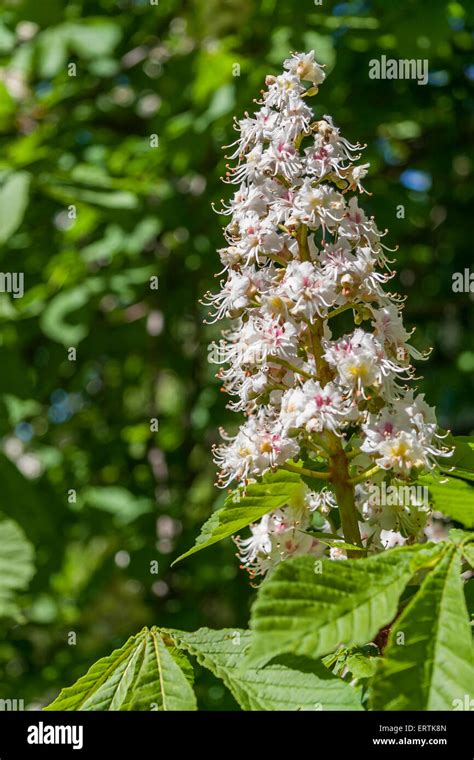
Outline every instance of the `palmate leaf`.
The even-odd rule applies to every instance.
[[[250,645],[252,635],[250,631],[227,629],[217,631],[204,628],[192,633],[173,631],[169,632],[178,645],[197,658],[198,662],[223,681],[243,709],[256,711],[261,710],[363,710],[356,689],[331,673],[320,661],[293,655],[282,655],[263,668],[258,669],[247,666],[245,655]]]
[[[190,666],[183,653],[177,652],[172,642],[163,637],[157,628],[149,629],[145,628],[138,634],[130,638],[123,647],[95,663],[86,674],[77,681],[73,686],[63,689],[57,698],[45,709],[65,711],[115,711],[148,710],[170,711],[183,710],[188,711],[197,709],[195,697],[190,681]]]
[[[387,646],[371,685],[370,700],[371,708],[377,710],[452,710],[458,700],[464,701],[465,695],[470,695],[474,681],[474,667],[471,631],[464,596],[463,582],[460,576],[461,567],[460,550],[453,546],[425,579],[420,589],[392,628]]]
[[[0,520],[0,617],[15,617],[19,611],[15,596],[17,592],[26,588],[34,573],[33,556],[34,552],[32,546],[26,538],[21,528],[13,520]]]
[[[285,652],[317,658],[335,650],[339,645],[354,646],[367,644],[382,627],[390,623],[396,615],[400,594],[417,569],[433,562],[443,549],[438,545],[429,544],[424,546],[400,547],[371,558],[336,562],[329,560],[316,560],[308,556],[300,557],[281,563],[260,588],[257,599],[252,608],[251,625],[254,635],[249,661],[257,663],[266,662],[271,657]]]
[[[221,540],[234,534],[262,517],[267,513],[283,506],[288,503],[293,503],[301,498],[305,487],[298,475],[281,470],[264,475],[261,482],[249,485],[246,489],[245,496],[236,491],[226,499],[222,508],[216,511],[206,522],[202,527],[200,536],[197,538],[195,546],[180,556],[173,564]]]
[[[420,483],[428,487],[430,496],[433,500],[435,509],[439,511],[444,515],[457,521],[469,528],[474,527],[474,485],[457,478],[451,477],[446,478],[445,482],[440,482],[436,480],[431,476],[424,476],[420,478]]]

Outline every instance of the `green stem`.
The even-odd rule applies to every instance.
[[[308,242],[308,227],[303,224],[298,231],[297,238],[299,247],[299,251],[300,255],[302,261],[306,261],[310,260],[310,256]]]
[[[364,481],[373,475],[380,471],[380,467],[377,465],[368,468],[358,475],[350,479],[350,484],[355,485]]]
[[[316,444],[309,440],[306,440],[306,445],[319,456],[322,458],[327,459],[329,458],[329,454],[327,452],[323,447]]]
[[[340,438],[334,433],[327,430],[324,437],[329,452],[330,472],[324,475],[332,482],[339,510],[344,538],[346,542],[362,548],[362,542],[358,522],[358,514],[355,506],[354,489],[350,481],[349,463]],[[332,372],[323,355],[322,339],[324,331],[324,324],[322,319],[318,318],[308,328],[311,350],[314,355],[319,382],[323,386],[332,380]],[[302,261],[310,259],[308,243],[308,228],[303,224],[298,233],[299,254]],[[362,553],[348,550],[347,555],[355,558]],[[314,473],[310,472],[310,476],[314,478]]]
[[[346,456],[349,460],[355,458],[355,457],[360,455],[361,453],[360,449],[352,449],[350,450],[345,450]]]
[[[355,506],[354,495],[354,489],[350,479],[348,461],[340,440],[337,436],[333,437],[338,440],[334,442],[334,450],[330,459],[331,463],[331,478],[339,510],[344,538],[348,543],[362,548],[362,543],[358,521],[358,514]],[[348,557],[354,557],[361,556],[359,552],[347,551]]]
[[[289,471],[300,475],[304,475],[311,478],[319,479],[328,480],[330,476],[330,472],[324,472],[316,471],[306,468],[293,465],[287,462],[285,465],[282,465],[282,468]]]
[[[352,304],[346,304],[335,309],[327,314],[327,319],[330,319],[342,313],[351,308],[353,308]]]
[[[289,262],[275,254],[269,254],[265,253],[264,255],[274,261],[278,263],[282,266],[286,267],[288,263]]]
[[[273,355],[268,355],[268,361],[273,363],[277,363],[286,368],[292,371],[297,374],[299,374],[307,379],[318,379],[315,376],[296,366],[284,359]]]

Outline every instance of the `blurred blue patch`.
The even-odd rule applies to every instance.
[[[368,10],[368,4],[362,0],[356,1],[352,3],[337,3],[332,10],[332,15],[339,16],[350,15],[354,15],[362,13]]]
[[[56,405],[66,402],[68,394],[64,389],[57,389],[51,393],[50,398],[52,404]]]
[[[457,17],[450,16],[448,19],[449,26],[454,30],[456,31],[460,31],[464,29],[465,28],[465,24],[464,19]]]
[[[472,63],[465,66],[464,71],[465,75],[470,81],[474,81],[474,63]]]
[[[383,157],[386,164],[392,165],[396,165],[400,164],[402,160],[400,156],[394,151],[390,141],[385,138],[379,138],[376,142],[377,148]]]
[[[33,435],[33,428],[31,424],[27,422],[21,422],[15,426],[15,434],[20,440],[24,442],[28,442],[32,439]]]
[[[90,131],[86,130],[81,130],[76,133],[76,142],[81,145],[87,145],[91,143],[92,141],[92,134]]]
[[[405,188],[419,192],[424,192],[430,189],[432,185],[432,178],[430,174],[424,171],[411,169],[406,169],[400,176],[400,182]]]
[[[428,84],[438,87],[444,86],[448,84],[450,80],[449,73],[445,70],[439,70],[441,71],[430,72],[428,76]]]
[[[83,407],[83,400],[79,393],[69,394],[62,389],[57,389],[50,395],[51,405],[48,411],[48,417],[53,423],[58,424],[65,422],[71,419],[73,415]]]
[[[50,81],[42,80],[36,84],[35,88],[35,93],[39,96],[44,96],[50,94],[52,91],[52,84]]]

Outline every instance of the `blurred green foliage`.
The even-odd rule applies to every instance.
[[[420,386],[437,406],[441,423],[461,434],[474,429],[474,324],[471,295],[452,293],[452,274],[471,265],[472,156],[467,152],[473,117],[473,4],[468,2],[389,3],[378,0],[315,3],[308,0],[162,0],[156,5],[146,0],[4,0],[0,23],[0,247],[1,271],[25,273],[25,297],[0,294],[0,452],[1,514],[17,522],[35,549],[36,573],[21,601],[21,615],[0,623],[0,698],[23,698],[28,705],[41,706],[144,624],[181,628],[246,626],[253,592],[237,564],[230,540],[170,569],[171,560],[191,546],[202,522],[222,497],[214,487],[210,448],[220,424],[237,425],[225,408],[205,347],[217,332],[203,324],[199,296],[216,285],[213,275],[221,268],[215,250],[222,245],[220,222],[210,207],[229,191],[219,180],[226,167],[221,145],[233,141],[232,116],[250,109],[267,73],[277,72],[291,49],[315,49],[329,76],[315,103],[319,115],[330,113],[349,140],[368,143],[364,158],[371,163],[364,206],[389,233],[385,241],[396,251],[397,289],[407,296],[405,322],[418,328],[413,340],[418,348],[435,347]],[[430,82],[370,80],[369,60],[381,56],[429,59]],[[205,709],[232,708],[233,702],[218,683],[202,673],[197,680],[199,704]],[[149,286],[152,277],[159,276],[158,291]],[[149,423],[158,418],[158,432]]]

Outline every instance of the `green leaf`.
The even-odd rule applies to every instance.
[[[467,544],[474,541],[474,533],[471,531],[467,531],[457,528],[453,528],[449,530],[448,538],[450,542],[454,543],[458,548],[463,548]]]
[[[10,52],[14,49],[16,41],[15,34],[9,30],[7,26],[2,22],[0,25],[0,54],[3,55]]]
[[[96,19],[89,18],[80,22],[75,22],[65,25],[69,42],[73,50],[81,57],[87,59],[104,57],[110,55],[121,38],[121,30],[119,25],[114,21],[100,18]]]
[[[474,666],[471,633],[464,595],[463,583],[460,574],[461,568],[460,551],[453,547],[427,576],[419,590],[392,628],[384,657],[380,663],[371,685],[370,703],[373,710],[452,710],[456,705],[456,700],[464,701],[465,695],[470,695],[474,681]]]
[[[472,544],[467,544],[462,547],[462,553],[465,558],[471,567],[474,569],[474,544],[470,543]]]
[[[55,198],[68,202],[82,202],[109,209],[126,210],[135,209],[138,205],[139,201],[136,195],[131,192],[125,190],[107,191],[100,191],[92,189],[81,188],[57,183],[57,184],[44,185],[43,189],[49,192],[49,194]]]
[[[23,219],[28,202],[29,189],[31,178],[28,172],[21,171],[9,175],[0,189],[0,245],[4,244],[13,234],[20,225]]]
[[[4,133],[10,124],[13,121],[16,109],[15,102],[3,81],[0,81],[0,128]]]
[[[196,132],[201,133],[207,129],[210,124],[226,114],[231,112],[235,104],[235,88],[233,84],[226,84],[214,91],[208,108],[205,113],[196,118],[194,124],[194,128]]]
[[[448,458],[439,460],[440,467],[445,474],[455,476],[470,481],[474,481],[474,437],[448,435],[444,442],[446,446],[454,448],[452,455]]]
[[[33,399],[27,399],[19,398],[12,394],[5,393],[3,396],[3,401],[5,405],[10,423],[10,424],[14,426],[28,417],[40,414],[42,409],[41,403]]]
[[[77,681],[73,686],[63,689],[57,698],[45,709],[67,711],[114,711],[149,710],[170,711],[183,710],[188,711],[196,709],[196,701],[189,679],[189,663],[184,671],[180,666],[184,654],[174,655],[174,644],[169,649],[168,642],[157,628],[145,628],[138,634],[130,638],[123,647],[95,663],[86,674]]]
[[[75,346],[86,337],[88,330],[86,326],[82,324],[72,324],[67,321],[67,317],[73,312],[81,308],[86,304],[89,292],[86,286],[79,286],[69,291],[61,292],[52,298],[42,315],[40,321],[41,327],[44,333],[51,339],[68,346]]]
[[[350,681],[370,678],[375,672],[379,655],[379,649],[375,644],[371,643],[365,646],[353,648],[340,648],[334,652],[322,658],[322,662],[336,675]]]
[[[18,613],[18,607],[16,597],[17,592],[26,588],[34,573],[33,558],[34,554],[32,546],[21,529],[13,520],[1,520],[0,525],[0,617],[16,617]]]
[[[339,536],[318,531],[313,531],[309,530],[307,531],[300,531],[307,533],[315,538],[320,542],[330,547],[334,547],[346,550],[365,553],[366,549],[353,544],[348,543],[341,539]]]
[[[365,655],[360,652],[354,652],[356,653],[349,654],[346,660],[345,664],[352,677],[358,679],[369,678],[373,676],[380,658],[376,656]]]
[[[103,486],[101,487],[89,487],[83,490],[83,496],[86,504],[97,509],[113,514],[116,518],[118,523],[124,525],[129,524],[143,514],[151,512],[153,508],[153,504],[152,500],[145,497],[139,497],[121,486]]]
[[[474,579],[472,578],[466,582],[464,586],[464,590],[465,600],[471,627],[474,626]]]
[[[246,666],[245,654],[250,644],[252,635],[249,631],[226,629],[216,631],[204,628],[192,633],[173,631],[169,632],[179,645],[197,658],[198,662],[223,681],[244,710],[362,710],[361,704],[356,692],[349,684],[336,677],[319,661],[291,655],[282,655],[263,668],[258,669]]]
[[[327,654],[341,645],[350,646],[362,645],[372,640],[380,629],[392,621],[397,611],[399,597],[408,582],[417,569],[430,562],[443,549],[439,546],[426,545],[413,547],[400,547],[374,557],[336,562],[329,560],[316,560],[310,556],[299,557],[280,564],[260,588],[257,599],[252,609],[251,627],[255,634],[250,655],[251,661],[266,661],[270,657],[285,652],[315,657]]]
[[[462,480],[474,483],[474,473],[469,470],[459,468],[449,469],[442,468],[442,472],[443,476],[447,476],[450,478],[459,478]]]
[[[446,482],[440,482],[436,480],[431,476],[424,476],[420,478],[420,482],[429,488],[430,495],[434,502],[435,509],[441,512],[446,516],[455,520],[470,528],[474,527],[474,486],[464,481],[451,477],[447,478]]]
[[[87,60],[98,58],[105,58],[112,53],[121,36],[121,29],[114,21],[103,19],[88,19],[80,22],[68,22],[43,30],[38,37],[39,65],[40,75],[45,78],[52,78],[65,69],[68,58],[68,50],[72,51],[78,56]]]
[[[39,73],[42,78],[48,79],[53,77],[66,67],[68,51],[67,46],[67,35],[63,26],[43,30],[38,37]]]
[[[248,485],[244,497],[238,491],[231,494],[225,501],[223,507],[215,512],[202,527],[200,536],[196,539],[196,545],[179,557],[173,564],[235,533],[261,518],[267,513],[290,503],[294,503],[301,499],[306,488],[298,475],[278,469],[276,472],[265,475],[260,483]]]
[[[453,466],[457,468],[467,470],[474,473],[474,436],[448,436],[446,443],[447,446],[454,446],[454,451],[452,456],[446,460],[448,466]]]
[[[96,277],[71,289],[60,292],[50,300],[40,319],[41,328],[49,338],[68,347],[75,346],[88,335],[88,327],[81,323],[73,324],[68,318],[75,312],[80,310],[89,303],[90,299],[105,287],[102,278]]]

